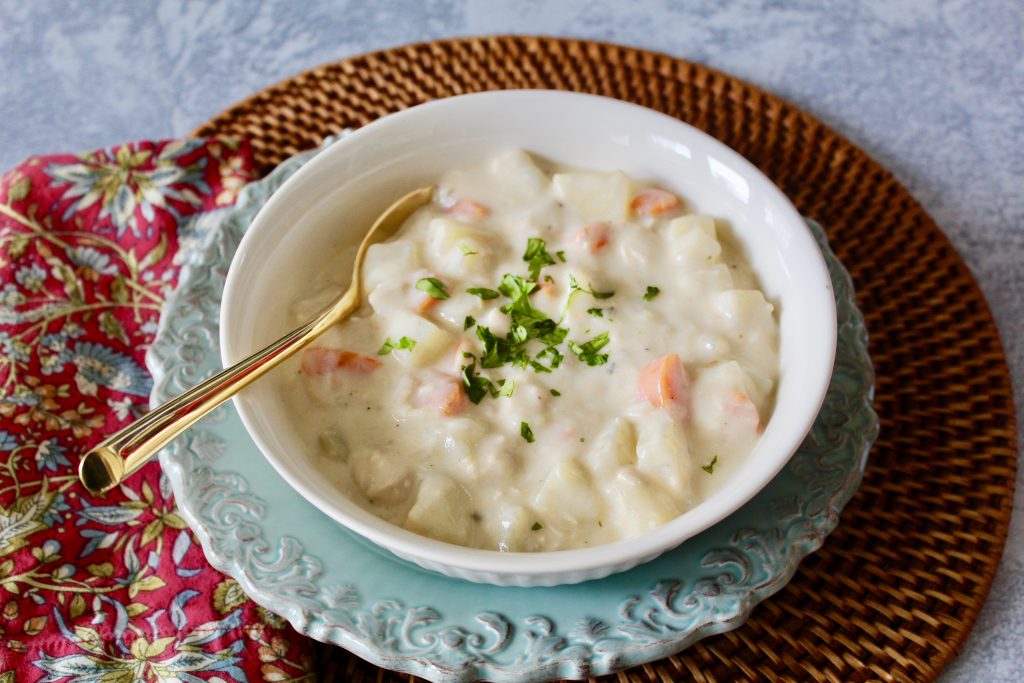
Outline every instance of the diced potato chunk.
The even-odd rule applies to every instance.
[[[355,483],[371,503],[393,505],[401,502],[408,497],[411,491],[413,479],[409,468],[395,459],[387,456],[377,450],[358,458],[351,469]]]
[[[526,550],[527,543],[533,518],[526,508],[521,506],[502,503],[496,508],[497,528],[495,535],[497,549],[504,552],[517,552]]]
[[[719,262],[721,247],[717,239],[714,218],[704,215],[689,215],[672,220],[667,227],[675,261],[688,270],[708,267]]]
[[[550,471],[537,496],[536,509],[545,519],[560,520],[573,524],[597,520],[601,513],[600,501],[591,485],[586,471],[573,460],[563,460]]]
[[[499,178],[503,188],[510,193],[527,198],[533,197],[544,191],[548,184],[548,177],[534,162],[529,154],[521,150],[517,150],[497,156],[491,163],[491,170]]]
[[[620,536],[624,538],[641,535],[679,516],[682,512],[675,501],[658,485],[651,482],[635,467],[623,467],[605,489],[610,511],[609,520]]]
[[[734,289],[718,293],[714,298],[714,307],[726,321],[726,325],[730,328],[738,331],[747,330],[767,330],[775,328],[772,316],[774,308],[764,297],[760,291],[754,290],[742,290]]]
[[[410,367],[423,367],[431,363],[447,350],[454,348],[455,337],[423,317],[402,310],[390,310],[384,318],[385,336],[398,341],[403,335],[417,342],[412,350],[396,349],[390,353],[398,361]]]
[[[454,277],[464,277],[484,271],[490,263],[490,251],[485,238],[468,224],[446,218],[436,218],[430,222],[427,250],[437,269]]]
[[[397,282],[403,280],[407,274],[422,267],[416,243],[409,240],[398,240],[400,241],[378,243],[369,247],[366,254],[363,267],[364,291],[371,292],[380,285],[387,282]]]
[[[603,173],[599,172],[577,172],[554,174],[553,183],[556,196],[564,202],[580,211],[586,218],[620,223],[628,220],[632,195],[632,183],[629,177],[619,171]]]
[[[419,487],[416,499],[406,518],[405,527],[410,531],[442,541],[455,544],[465,544],[469,539],[472,521],[471,500],[464,488],[449,477],[434,473],[425,475]]]
[[[703,434],[720,436],[719,438],[734,442],[738,440],[746,441],[756,437],[760,428],[760,412],[764,410],[771,384],[765,382],[764,378],[754,379],[754,375],[747,373],[740,364],[732,360],[704,369],[698,376],[693,385],[694,407],[693,422]]]
[[[658,411],[650,417],[646,427],[640,431],[636,449],[637,455],[637,468],[651,480],[656,481],[670,493],[680,509],[685,510],[693,505],[694,495],[691,455],[684,430],[678,420],[665,411]]]
[[[634,428],[631,422],[623,418],[617,418],[612,421],[600,432],[586,457],[589,466],[597,480],[608,480],[621,466],[636,464],[636,438]]]

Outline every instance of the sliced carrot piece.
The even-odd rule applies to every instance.
[[[434,308],[441,300],[433,297],[425,293],[418,292],[415,297],[414,308],[416,312],[422,315]]]
[[[610,240],[610,230],[608,224],[604,222],[598,221],[587,224],[576,233],[575,237],[575,241],[586,248],[592,253],[596,253],[609,244]]]
[[[435,408],[441,415],[452,416],[459,414],[465,409],[467,401],[466,393],[461,380],[446,376],[425,382],[417,392],[417,401],[421,406]]]
[[[651,217],[660,215],[673,210],[682,205],[679,197],[668,191],[656,188],[651,188],[640,192],[632,199],[631,208],[637,215]]]
[[[484,218],[490,214],[490,210],[484,205],[471,199],[463,198],[459,198],[453,202],[450,206],[445,209],[446,213],[459,220],[475,220]]]
[[[670,408],[679,412],[683,419],[688,414],[689,392],[690,381],[678,354],[670,354],[651,361],[640,373],[638,384],[638,392],[642,398],[658,408]]]
[[[361,374],[369,373],[381,365],[381,361],[366,355],[337,348],[313,347],[303,351],[301,367],[303,373],[320,376],[334,373],[340,370]]]
[[[730,422],[738,426],[746,427],[750,431],[760,431],[762,427],[759,413],[757,407],[746,394],[736,391],[732,395],[726,403],[725,410],[726,414],[729,418]]]

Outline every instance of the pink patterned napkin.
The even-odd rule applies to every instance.
[[[248,144],[222,139],[130,143],[96,152],[32,158],[0,177],[0,683],[12,681],[276,681],[312,679],[312,645],[278,617],[251,603],[235,582],[209,567],[195,538],[178,515],[168,485],[156,461],[106,496],[90,496],[77,481],[76,468],[80,454],[145,411],[151,386],[143,357],[154,335],[164,297],[174,287],[185,245],[199,238],[200,217],[232,205],[240,188],[255,177]]]

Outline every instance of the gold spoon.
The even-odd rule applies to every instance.
[[[137,421],[119,431],[84,455],[79,466],[79,479],[90,492],[101,493],[110,490],[146,463],[156,452],[202,417],[312,341],[330,327],[348,317],[359,307],[362,297],[362,264],[368,247],[391,237],[413,212],[430,201],[434,188],[426,187],[409,193],[398,200],[380,215],[362,241],[356,255],[350,286],[338,299],[315,318],[262,349],[155,409]]]

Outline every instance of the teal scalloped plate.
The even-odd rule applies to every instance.
[[[248,437],[232,406],[222,406],[159,455],[183,515],[198,535],[211,565],[235,578],[255,601],[288,619],[299,632],[342,647],[380,666],[445,682],[488,680],[525,682],[603,674],[672,655],[704,637],[739,627],[756,604],[781,589],[792,577],[801,559],[818,548],[838,523],[840,512],[857,488],[879,422],[871,406],[874,384],[862,314],[856,309],[849,275],[830,251],[820,226],[809,223],[827,258],[838,303],[839,345],[835,371],[822,411],[802,447],[779,476],[737,513],[676,549],[629,572],[578,585],[547,588],[504,588],[463,582],[422,570],[355,536],[318,511],[282,481]],[[316,151],[290,158],[265,179],[246,187],[234,209],[203,218],[189,229],[201,237],[181,255],[185,262],[177,289],[169,299],[147,362],[156,379],[151,403],[161,403],[220,369],[218,337],[219,303],[229,263],[245,229],[272,192]]]

